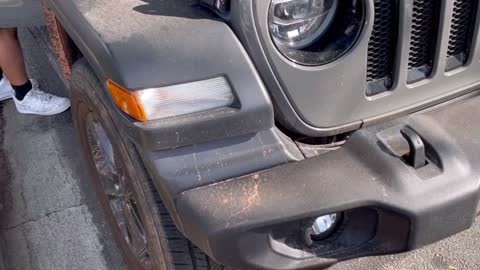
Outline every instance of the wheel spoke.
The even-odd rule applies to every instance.
[[[145,247],[137,252],[137,257],[140,258],[141,258],[148,255],[148,251],[146,245]]]
[[[148,251],[148,246],[143,223],[138,211],[134,193],[128,179],[124,176],[121,162],[117,152],[102,126],[91,118],[87,119],[87,135],[90,146],[92,157],[104,192],[107,197],[109,204],[117,225],[132,253],[137,259],[140,264],[146,269],[153,269]]]
[[[130,238],[131,242],[132,251],[136,254],[137,258],[141,259],[141,258],[146,256],[147,245],[144,230],[140,220],[136,213],[135,208],[129,200],[124,201],[124,207],[125,219]]]

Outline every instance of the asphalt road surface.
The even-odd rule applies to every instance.
[[[54,117],[28,116],[17,114],[12,100],[0,104],[0,233],[4,258],[5,270],[51,270],[70,269],[121,270],[126,269],[116,248],[95,198],[94,191],[84,171],[79,147],[72,127],[70,111]],[[44,90],[63,96],[69,95],[59,78],[50,65],[44,51],[38,47],[31,34],[26,31],[20,31],[30,77],[38,79]]]
[[[27,116],[16,114],[13,102],[9,101],[0,105],[0,238],[3,254],[5,270],[61,270],[110,269],[121,270],[125,269],[107,226],[104,221],[102,212],[95,199],[93,188],[84,172],[82,160],[72,126],[70,112],[54,117]],[[418,269],[473,270],[480,269],[480,224],[478,221],[471,230],[420,250],[399,255],[364,258],[338,264],[330,269],[337,270],[345,269],[352,270],[413,270]],[[60,82],[59,78],[50,66],[44,53],[36,44],[29,32],[22,31],[21,35],[31,77],[38,79],[45,90],[68,97],[68,92]]]

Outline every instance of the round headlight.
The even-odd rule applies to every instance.
[[[364,0],[271,0],[268,17],[268,21],[271,38],[279,51],[290,60],[297,63],[307,65],[321,65],[334,61],[347,52],[353,45],[358,38],[364,22]]]
[[[270,26],[273,37],[276,41],[294,49],[302,49],[311,45],[316,41],[323,36],[333,21],[338,5],[338,0],[273,0],[270,9]]]

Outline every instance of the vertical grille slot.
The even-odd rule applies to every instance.
[[[441,4],[436,0],[413,0],[413,8],[410,45],[408,69],[409,69],[407,81],[409,83],[417,82],[427,78],[431,75],[434,61],[438,35],[440,12],[440,8]]]
[[[450,36],[447,54],[447,61],[446,70],[449,71],[465,65],[470,56],[472,40],[476,19],[477,11],[477,0],[453,0],[453,6],[454,4]]]
[[[398,32],[398,0],[374,0],[375,14],[373,29],[368,48],[367,75],[367,96],[371,96],[390,90],[393,84],[393,73]]]

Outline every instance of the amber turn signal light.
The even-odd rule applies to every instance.
[[[137,120],[143,122],[147,122],[147,117],[145,112],[144,107],[138,95],[138,91],[130,91],[126,89],[120,85],[109,79],[106,83],[109,90],[117,106],[124,112]]]

